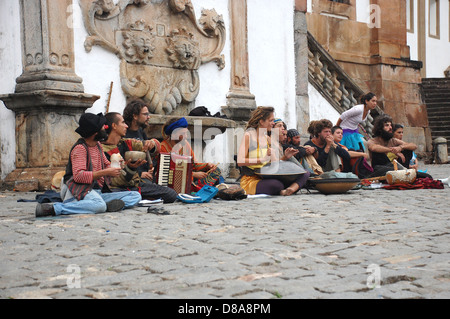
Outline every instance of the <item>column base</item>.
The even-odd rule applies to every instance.
[[[12,191],[25,192],[42,191],[51,190],[52,181],[53,177],[57,172],[61,171],[65,171],[65,167],[43,167],[41,168],[28,168],[16,169],[6,177],[1,188],[3,190],[8,190]]]
[[[227,97],[227,106],[222,106],[222,112],[229,118],[236,121],[248,121],[250,118],[251,112],[255,110],[257,106],[255,96],[249,93],[248,94],[230,93]]]

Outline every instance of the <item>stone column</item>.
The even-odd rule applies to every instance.
[[[223,113],[233,120],[240,121],[245,121],[250,118],[250,114],[256,107],[255,96],[250,93],[249,73],[248,50],[247,19],[247,0],[229,0],[230,15],[231,19],[230,23],[231,41],[231,83],[230,90],[227,96],[227,106],[222,107]]]
[[[295,0],[294,25],[294,38],[295,50],[296,84],[296,102],[297,124],[297,128],[302,136],[310,136],[307,132],[310,120],[308,85],[309,82],[308,77],[308,46],[306,17],[307,7],[307,0]]]
[[[100,97],[93,95],[85,94],[81,78],[75,74],[73,32],[68,9],[72,4],[72,0],[20,0],[21,16],[21,31],[23,70],[22,75],[16,79],[17,85],[13,94],[0,96],[7,108],[15,112],[16,120],[16,170],[6,178],[5,183],[7,187],[13,187],[18,190],[27,191],[48,189],[54,173],[63,169],[67,163],[70,148],[79,136],[74,131],[78,125],[79,116]]]

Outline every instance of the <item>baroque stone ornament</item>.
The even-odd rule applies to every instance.
[[[201,17],[198,21],[191,0],[119,0],[116,5],[113,0],[80,0],[86,27],[89,34],[85,42],[85,51],[90,52],[93,46],[98,45],[117,55],[120,60],[120,73],[122,90],[127,96],[142,98],[147,102],[151,113],[163,115],[186,115],[192,107],[200,89],[200,82],[198,72],[201,65],[214,61],[221,71],[226,65],[222,52],[225,42],[225,29],[223,17],[214,10],[203,10]]]

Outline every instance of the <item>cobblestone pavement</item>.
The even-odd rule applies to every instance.
[[[228,201],[214,200],[206,204],[190,204],[176,203],[163,206],[171,214],[165,216],[148,214],[146,208],[137,208],[117,213],[34,219],[34,202],[16,202],[20,199],[35,200],[36,193],[0,192],[0,298],[101,298],[235,299],[358,298],[450,298],[450,259],[449,186],[442,190],[354,190],[342,195],[323,195],[315,191],[288,197],[276,197]],[[450,165],[429,165],[424,167],[436,180],[450,176]]]

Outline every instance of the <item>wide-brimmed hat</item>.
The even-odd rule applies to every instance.
[[[96,114],[98,115],[91,113],[85,113],[81,115],[79,122],[79,126],[75,131],[79,134],[84,138],[90,137],[91,136],[100,131],[104,126],[106,122],[106,118],[104,117],[102,113]]]

